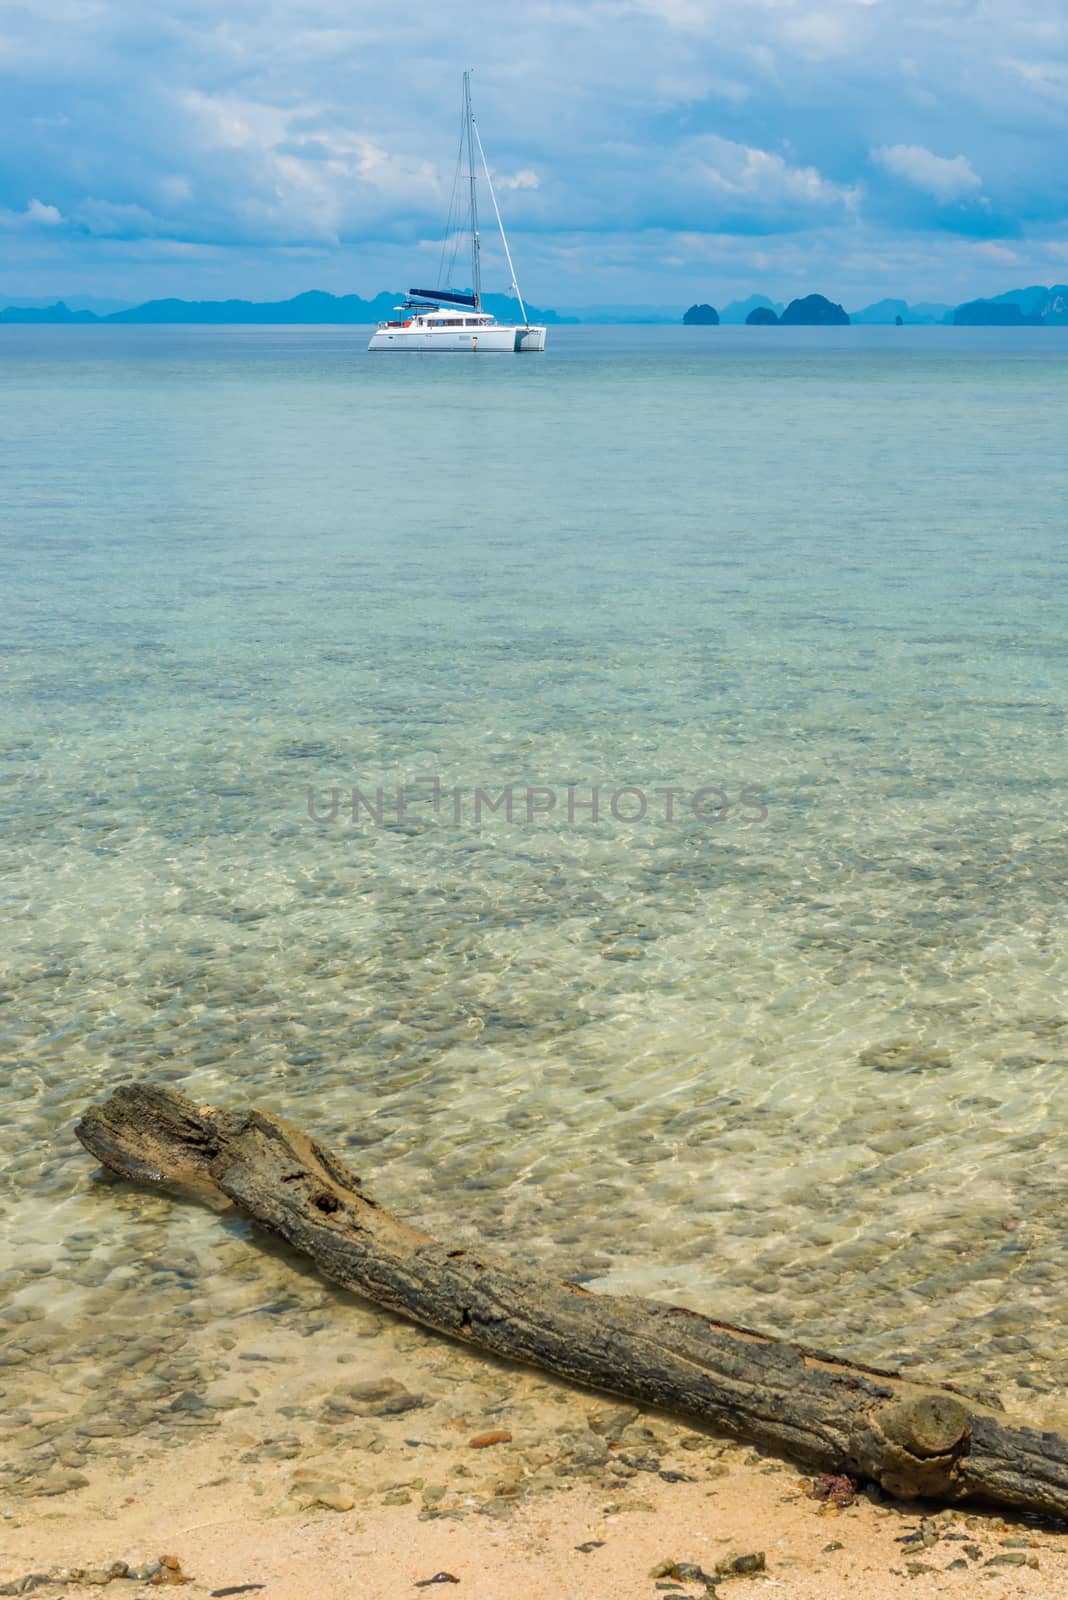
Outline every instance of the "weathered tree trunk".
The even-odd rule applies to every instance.
[[[83,1145],[109,1169],[137,1182],[197,1188],[207,1196],[225,1195],[244,1214],[310,1256],[323,1275],[407,1317],[477,1346],[589,1386],[688,1415],[726,1433],[816,1467],[875,1480],[894,1496],[982,1500],[1047,1513],[1068,1514],[1068,1439],[1012,1425],[995,1410],[956,1393],[775,1340],[668,1304],[599,1294],[518,1264],[468,1248],[452,1248],[394,1218],[372,1199],[334,1154],[263,1110],[222,1111],[148,1084],[132,1084],[87,1111],[76,1131]]]

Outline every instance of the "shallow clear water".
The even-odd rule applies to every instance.
[[[98,1182],[70,1130],[83,1104],[131,1075],[163,1079],[206,1099],[273,1106],[339,1146],[387,1205],[433,1229],[487,1237],[608,1287],[653,1293],[854,1354],[968,1376],[1062,1424],[1068,1309],[1062,1175],[1068,1154],[1068,843],[1064,773],[1068,335],[1049,331],[556,329],[543,359],[369,358],[360,330],[4,330],[0,352],[0,463],[3,475],[2,920],[0,1273],[11,1340],[3,1381],[11,1399],[34,1402],[63,1370],[78,1400],[84,1357],[104,1330],[121,1387],[123,1337],[190,1347],[283,1283],[294,1326],[324,1291],[213,1218]],[[350,801],[386,789],[380,822]],[[389,791],[415,779],[402,817]]]

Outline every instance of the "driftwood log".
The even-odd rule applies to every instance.
[[[131,1084],[87,1110],[76,1131],[81,1142],[105,1167],[134,1182],[198,1190],[205,1199],[225,1197],[246,1216],[308,1255],[324,1276],[400,1314],[461,1340],[593,1388],[670,1410],[809,1466],[875,1481],[893,1496],[980,1501],[1061,1516],[1068,1514],[1068,1439],[1013,1424],[997,1409],[957,1392],[783,1342],[668,1304],[591,1292],[578,1285],[468,1247],[452,1248],[395,1218],[374,1201],[334,1153],[264,1110],[219,1110],[150,1084]]]

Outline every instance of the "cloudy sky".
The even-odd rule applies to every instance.
[[[1068,0],[519,0],[405,7],[365,0],[9,0],[0,9],[0,294],[271,298],[313,287],[367,294],[434,276],[453,179],[462,68],[475,67],[476,112],[495,175],[524,292],[539,305],[720,303],[756,289],[782,299],[819,289],[855,308],[883,295],[951,301],[1068,276]],[[503,265],[491,257],[485,287],[506,287]]]

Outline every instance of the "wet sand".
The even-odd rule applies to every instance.
[[[198,1451],[175,1469],[133,1484],[103,1477],[61,1506],[38,1503],[5,1524],[1,1570],[5,1581],[58,1568],[105,1569],[118,1559],[136,1567],[165,1553],[178,1557],[190,1596],[257,1583],[268,1600],[359,1600],[416,1593],[416,1584],[444,1571],[461,1581],[427,1588],[465,1600],[555,1600],[572,1595],[597,1600],[654,1600],[660,1594],[704,1596],[707,1586],[681,1568],[682,1582],[665,1570],[671,1562],[692,1564],[713,1577],[718,1564],[736,1554],[764,1554],[764,1573],[716,1581],[724,1595],[769,1593],[781,1600],[846,1600],[862,1593],[871,1600],[907,1595],[1059,1596],[1068,1591],[1068,1538],[957,1512],[927,1519],[915,1508],[872,1505],[866,1498],[839,1512],[809,1499],[796,1473],[738,1462],[724,1480],[642,1487],[641,1506],[613,1511],[606,1495],[586,1483],[554,1491],[493,1517],[477,1509],[477,1495],[463,1497],[450,1515],[429,1517],[413,1485],[408,1504],[362,1503],[345,1512],[307,1504],[288,1495],[285,1470],[270,1472],[262,1494],[249,1483],[196,1481],[212,1464]],[[159,1588],[117,1577],[107,1586],[110,1596],[148,1596]],[[938,1533],[935,1544],[911,1549],[900,1541],[923,1530]],[[82,1587],[71,1582],[34,1591],[56,1596]],[[397,1464],[396,1477],[412,1485],[411,1463]]]
[[[288,1335],[231,1350],[226,1405],[214,1407],[217,1389],[177,1396],[176,1427],[161,1449],[144,1449],[117,1431],[80,1457],[55,1436],[50,1461],[16,1483],[0,1524],[0,1585],[51,1572],[60,1580],[28,1591],[49,1596],[99,1591],[113,1562],[146,1575],[163,1554],[178,1559],[190,1596],[258,1584],[265,1600],[368,1600],[419,1593],[414,1586],[444,1571],[460,1580],[427,1589],[467,1600],[657,1600],[658,1595],[707,1596],[706,1573],[722,1595],[770,1593],[778,1600],[882,1600],[894,1596],[1058,1596],[1068,1592],[1068,1533],[962,1509],[907,1506],[863,1494],[843,1508],[813,1498],[812,1483],[796,1467],[654,1413],[643,1412],[483,1358],[397,1325],[388,1373],[382,1367],[383,1337],[370,1341],[367,1358],[300,1364]],[[146,1577],[113,1577],[106,1592],[128,1600],[160,1592]],[[737,1556],[758,1556],[765,1565],[755,1576],[716,1578],[717,1567]]]

